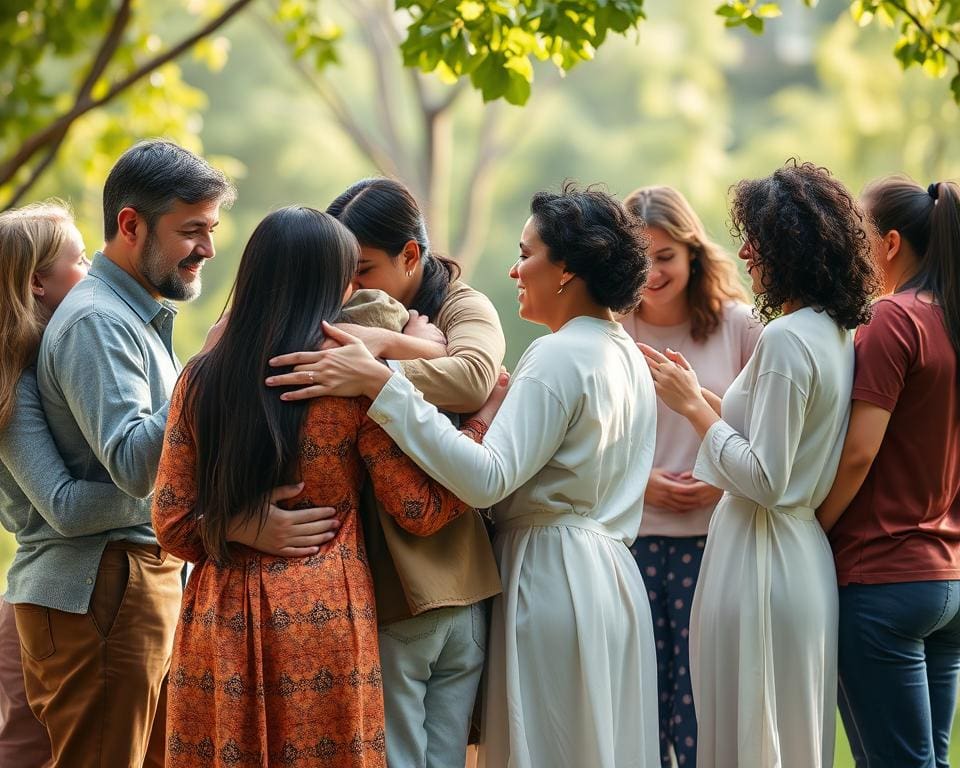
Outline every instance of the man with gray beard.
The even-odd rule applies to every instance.
[[[55,767],[131,768],[164,764],[165,683],[180,603],[182,562],[161,552],[150,524],[150,499],[162,445],[169,397],[181,367],[171,345],[176,301],[190,301],[200,294],[202,266],[215,255],[213,237],[221,206],[231,203],[236,193],[223,174],[192,153],[166,140],[142,141],[122,155],[109,174],[103,196],[105,247],[95,255],[89,275],[70,292],[47,325],[38,360],[38,382],[50,428],[73,477],[111,483],[142,501],[121,525],[105,510],[112,524],[92,536],[49,538],[36,554],[37,575],[54,604],[72,606],[73,611],[32,604],[16,605],[27,699],[49,734]]]

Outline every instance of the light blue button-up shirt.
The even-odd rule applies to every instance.
[[[31,583],[30,591],[11,601],[27,601],[74,612],[86,611],[102,552],[108,541],[122,540],[151,545],[157,542],[149,521],[150,500],[161,451],[169,398],[181,367],[172,349],[172,331],[176,309],[169,303],[156,300],[133,278],[99,252],[86,278],[74,287],[51,318],[44,335],[38,359],[37,381],[47,422],[69,472],[74,478],[111,483],[139,501],[102,512],[114,527],[88,535],[101,526],[79,523],[77,539],[57,533],[56,527],[40,522],[29,543],[22,541],[18,559],[28,572],[19,574],[21,584]]]

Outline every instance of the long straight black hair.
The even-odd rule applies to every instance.
[[[221,563],[231,560],[226,534],[233,519],[258,517],[262,526],[272,488],[294,480],[301,430],[308,405],[279,400],[280,390],[266,387],[264,377],[279,370],[270,368],[268,359],[282,353],[315,348],[322,339],[322,321],[334,322],[340,315],[343,295],[357,268],[359,246],[351,233],[331,216],[307,207],[288,207],[270,214],[257,226],[244,250],[233,289],[230,316],[219,343],[208,353],[190,362],[185,373],[185,415],[193,431],[197,450],[196,474],[198,491],[196,509],[203,544],[209,556]]]
[[[960,187],[954,182],[940,182],[929,186],[926,190],[907,177],[893,176],[875,181],[864,190],[863,197],[879,233],[883,234],[895,230],[909,243],[919,262],[919,271],[901,290],[930,291],[943,311],[947,333],[960,363]]]
[[[333,201],[327,208],[327,213],[335,217],[353,233],[361,245],[382,250],[395,260],[409,241],[415,241],[419,245],[423,267],[423,278],[421,286],[408,308],[434,319],[448,292],[450,283],[460,277],[460,268],[454,261],[432,253],[424,217],[412,193],[401,182],[376,176],[356,182]]]

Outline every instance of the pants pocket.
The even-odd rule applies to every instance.
[[[488,601],[484,600],[471,605],[471,615],[473,639],[475,643],[482,652],[486,653],[488,630]]]
[[[105,639],[109,636],[124,600],[129,582],[130,565],[128,552],[121,550],[111,550],[107,549],[103,554],[90,604],[89,614],[99,634]]]
[[[409,644],[432,636],[436,633],[439,622],[439,616],[436,610],[381,627],[380,632],[403,644]]]
[[[20,638],[21,649],[32,659],[36,661],[42,661],[52,656],[55,650],[50,622],[49,608],[30,604],[17,604],[15,608],[17,630]]]

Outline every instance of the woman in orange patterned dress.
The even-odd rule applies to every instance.
[[[321,398],[294,408],[262,384],[270,358],[284,351],[315,347],[322,337],[321,321],[335,321],[356,269],[358,248],[352,235],[331,217],[309,208],[286,208],[269,215],[252,234],[239,266],[231,315],[214,350],[191,361],[173,393],[154,499],[153,520],[158,540],[167,551],[195,564],[184,595],[169,676],[167,768],[222,766],[368,767],[385,765],[383,702],[374,597],[356,512],[360,487],[367,471],[381,502],[405,529],[427,536],[468,508],[418,469],[366,415],[369,402],[361,398]],[[273,487],[299,481],[303,486],[292,507],[335,506],[340,524],[336,537],[316,554],[305,558],[273,557],[227,541],[230,529],[263,518]]]

